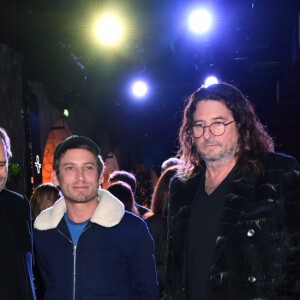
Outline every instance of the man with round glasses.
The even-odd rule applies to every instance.
[[[250,103],[236,87],[222,83],[200,88],[191,95],[184,112],[184,116],[179,135],[180,147],[179,155],[183,162],[171,183],[168,216],[168,237],[166,299],[184,299],[193,300],[220,299],[224,300],[240,299],[300,299],[300,167],[294,158],[281,154],[274,153],[274,143],[257,117]]]

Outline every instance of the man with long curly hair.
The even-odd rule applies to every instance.
[[[274,153],[274,143],[257,117],[251,104],[237,88],[223,82],[206,87],[201,87],[189,97],[179,134],[180,146],[180,156],[183,162],[171,183],[169,200],[168,225],[167,274],[165,293],[165,299],[211,300],[256,299],[300,299],[300,167],[294,158],[282,154]]]

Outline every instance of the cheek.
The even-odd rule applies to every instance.
[[[58,181],[59,185],[64,186],[71,182],[72,182],[71,176],[64,174],[60,173],[59,179]]]
[[[0,173],[4,178],[7,174],[7,168],[5,167],[0,167]]]
[[[197,151],[201,149],[202,149],[202,145],[203,141],[201,137],[200,139],[195,139],[194,142],[193,148],[194,146]]]
[[[86,179],[87,178],[91,180],[98,180],[99,176],[98,172],[93,170],[92,171],[88,171],[84,173]]]
[[[227,141],[236,142],[239,140],[239,134],[237,130],[238,129],[233,128],[227,132],[222,136],[221,137],[223,141],[223,142],[227,140]]]
[[[238,143],[239,139],[240,139],[239,135],[237,131],[235,131],[233,137],[232,136],[232,140],[234,143]]]

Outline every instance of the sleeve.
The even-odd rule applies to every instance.
[[[155,256],[157,272],[157,277],[159,285],[159,290],[160,290],[159,294],[162,295],[164,288],[166,268],[166,245],[167,241],[166,236],[166,230],[167,230],[165,222],[161,216],[157,215],[149,218],[145,220],[148,226],[150,232],[153,238],[155,245]]]
[[[289,171],[285,173],[283,184],[283,196],[285,200],[285,225],[287,229],[287,246],[288,246],[286,259],[283,266],[284,276],[282,284],[278,287],[275,299],[300,299],[300,216],[300,168],[297,162],[292,159],[292,165]]]
[[[170,183],[169,194],[167,220],[167,238],[166,253],[167,251],[166,258],[166,272],[164,290],[164,299],[168,300],[178,297],[178,288],[179,290],[181,285],[179,282],[179,275],[178,277],[179,272],[177,262],[174,256],[175,251],[174,236],[174,227],[176,223],[174,222],[175,210],[174,199],[180,192],[178,188],[180,181],[177,177],[173,177]]]
[[[136,238],[134,242],[133,249],[129,264],[130,266],[130,274],[132,290],[132,300],[151,300],[158,299],[158,287],[157,283],[155,263],[154,252],[154,244],[145,222],[141,221],[136,231]]]
[[[38,230],[34,229],[34,262],[33,271],[35,282],[35,289],[37,300],[41,300],[44,299],[45,286],[44,283],[40,268],[41,267],[40,264],[41,264],[37,254],[37,246],[38,236],[37,231]]]
[[[30,287],[28,288],[32,291],[31,296],[32,294],[32,299],[36,299],[34,284],[33,267],[33,232],[32,227],[31,208],[28,200],[25,196],[24,198],[24,202],[26,207],[25,209],[26,215],[26,227],[28,230],[29,239],[28,250],[26,253],[26,263],[28,271],[28,280]]]

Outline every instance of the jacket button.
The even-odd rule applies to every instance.
[[[250,229],[247,233],[248,238],[249,237],[252,237],[255,233],[256,232],[252,229]]]
[[[186,288],[184,286],[182,289],[182,292],[186,292]]]
[[[256,281],[256,278],[254,276],[250,276],[249,278],[248,276],[248,281],[252,283]]]

